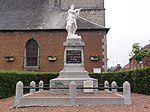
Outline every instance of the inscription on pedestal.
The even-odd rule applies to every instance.
[[[66,53],[66,63],[69,64],[80,64],[82,61],[81,57],[82,59],[81,50],[67,50]]]

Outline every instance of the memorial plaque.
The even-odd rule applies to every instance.
[[[82,58],[81,60],[82,57],[81,54],[81,50],[67,50],[66,53],[66,63],[69,64],[74,64],[72,63],[77,64],[78,64],[82,62]]]

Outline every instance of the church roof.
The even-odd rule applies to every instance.
[[[55,4],[54,0],[0,0],[0,30],[27,30],[46,29],[65,29],[66,24],[67,12],[67,11],[60,9],[60,6]],[[109,29],[102,26],[89,21],[81,17],[80,17],[77,19],[78,29],[100,29],[108,31]]]

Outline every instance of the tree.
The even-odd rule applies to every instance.
[[[145,48],[142,48],[139,43],[134,43],[136,44],[133,44],[131,53],[130,54],[131,58],[136,60],[137,62],[137,68],[142,60],[143,62],[143,58],[148,55],[149,51],[150,53],[149,49]]]

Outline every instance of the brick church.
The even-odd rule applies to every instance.
[[[65,27],[66,25],[67,12],[70,5],[73,4],[75,5],[75,8],[82,8],[80,15],[77,20],[78,29],[76,33],[82,37],[82,41],[85,42],[84,51],[84,65],[86,70],[92,73],[94,69],[99,69],[102,71],[107,71],[107,42],[106,35],[109,29],[105,27],[105,15],[104,0],[0,0],[0,70],[21,70],[30,71],[53,72],[58,72],[63,69],[64,61],[64,51],[63,42],[65,42],[67,34]]]

